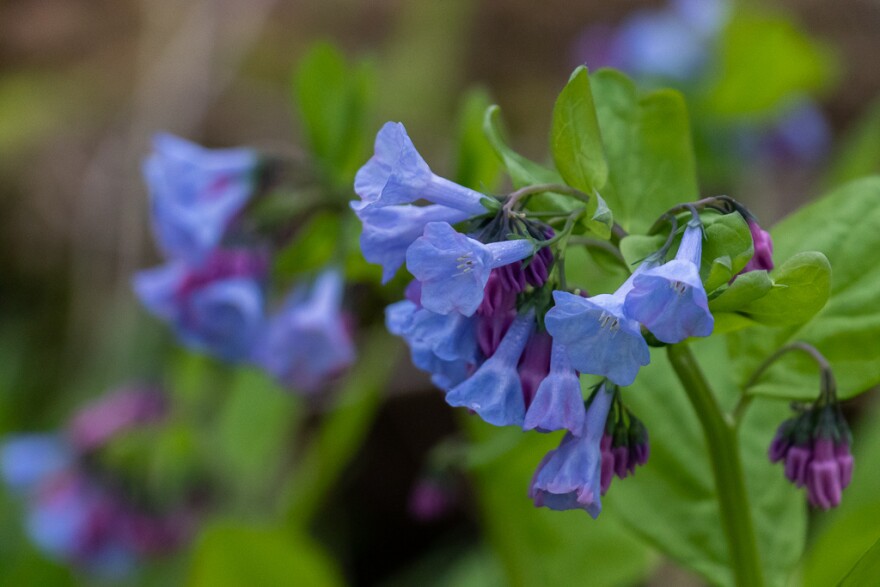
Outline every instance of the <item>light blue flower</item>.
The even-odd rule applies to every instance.
[[[707,47],[702,34],[694,28],[680,16],[670,11],[656,10],[639,12],[625,20],[618,33],[617,41],[624,69],[635,76],[655,76],[680,80],[689,80],[699,73],[707,58]]]
[[[498,426],[522,426],[525,415],[525,403],[522,386],[517,368],[525,346],[535,327],[535,318],[533,309],[526,314],[518,316],[511,325],[495,353],[478,368],[476,372],[466,380],[449,391],[446,396],[447,403],[452,406],[465,407],[475,412],[486,422]]]
[[[153,141],[154,151],[144,163],[143,171],[150,191],[153,229],[160,247],[168,257],[186,259],[191,262],[198,262],[222,241],[228,225],[243,208],[253,193],[259,159],[256,153],[248,149],[210,150],[169,134],[157,134]]]
[[[68,468],[72,463],[72,455],[68,445],[57,436],[52,434],[23,434],[7,437],[0,447],[0,475],[12,491],[19,493],[30,492],[44,481]]]
[[[440,314],[455,312],[470,316],[476,311],[483,299],[484,290],[492,269],[521,260],[533,254],[536,248],[531,241],[523,239],[484,244],[457,232],[447,223],[433,222],[426,225],[424,235],[416,240],[406,252],[407,268],[422,284],[421,303],[424,308]]]
[[[344,283],[339,270],[331,269],[320,273],[307,296],[296,291],[279,313],[271,318],[257,346],[256,361],[282,384],[298,391],[309,392],[317,391],[352,364],[355,358],[355,348],[341,308]]]
[[[425,226],[430,222],[446,222],[452,224],[462,221],[472,216],[470,213],[436,204],[425,206],[402,205],[376,208],[372,207],[355,210],[363,225],[363,231],[360,238],[361,247],[364,258],[369,262],[381,265],[383,269],[383,283],[387,283],[405,262],[407,249],[424,231]]]
[[[647,344],[641,334],[639,323],[624,312],[624,301],[632,286],[633,279],[649,264],[645,263],[613,294],[602,294],[587,298],[560,291],[553,291],[555,305],[545,316],[546,328],[553,338],[564,346],[572,366],[580,372],[603,376],[620,386],[630,385],[635,379],[640,367],[649,364],[650,356]]]
[[[567,431],[558,448],[547,454],[539,465],[530,485],[529,495],[538,507],[544,506],[554,510],[585,509],[595,520],[601,512],[601,465],[602,461],[600,445],[612,399],[612,395],[603,383],[598,389],[586,412],[582,428],[577,435]]]
[[[569,361],[566,348],[558,340],[554,340],[551,355],[550,373],[541,382],[525,416],[523,428],[527,430],[535,429],[544,432],[566,429],[578,436],[583,429],[584,417],[583,399],[578,375]]]
[[[686,228],[675,259],[665,264],[642,271],[634,278],[632,290],[627,294],[624,309],[625,313],[642,324],[660,341],[673,344],[693,336],[710,336],[714,326],[714,319],[708,308],[707,295],[701,281],[699,272],[703,234],[700,221],[692,222]]]
[[[411,203],[421,199],[459,210],[472,215],[481,215],[487,212],[482,202],[487,197],[480,193],[435,175],[416,150],[402,123],[387,122],[376,136],[374,156],[358,171],[355,180],[355,191],[363,202],[353,204],[355,210]]]
[[[220,277],[202,282],[198,279],[192,279],[192,273],[187,266],[179,262],[172,262],[164,266],[139,272],[133,282],[135,292],[149,311],[172,326],[181,342],[190,348],[210,354],[227,361],[243,360],[249,356],[263,323],[264,293],[261,284],[255,279],[244,276]]]

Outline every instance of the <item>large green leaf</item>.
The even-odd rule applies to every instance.
[[[529,480],[544,454],[558,445],[559,435],[524,434],[518,430],[494,428],[473,417],[465,416],[471,437],[477,441],[477,451],[489,453],[492,458],[481,458],[473,473],[487,537],[502,564],[510,585],[519,586],[574,585],[630,585],[646,576],[654,558],[646,547],[622,528],[612,512],[604,511],[598,520],[593,520],[583,511],[556,512],[543,508],[536,508],[527,497]]]
[[[285,587],[293,584],[320,587],[332,587],[345,585],[337,565],[306,535],[298,535],[273,528],[238,525],[230,522],[220,522],[208,526],[202,533],[196,547],[187,583],[188,587],[242,587],[254,585],[269,587]]]
[[[840,587],[860,587],[874,583],[880,578],[880,539],[878,539],[870,549],[861,557],[856,565],[844,578],[840,583]]]
[[[366,131],[367,113],[373,81],[373,72],[365,65],[349,67],[340,51],[330,43],[319,43],[302,58],[293,80],[293,87],[296,106],[308,146],[330,181],[340,188],[349,187],[356,171],[366,158],[369,143]]]
[[[819,349],[830,360],[838,382],[840,398],[855,396],[880,382],[880,305],[877,300],[880,289],[880,265],[877,261],[877,252],[880,248],[880,178],[874,177],[847,184],[785,219],[772,230],[776,258],[786,259],[804,250],[815,250],[823,252],[833,268],[830,299],[821,311],[803,325],[774,329],[767,327],[750,328],[733,335],[731,348],[741,383],[746,382],[761,361],[783,345],[796,340],[806,341]],[[768,369],[750,392],[805,400],[814,399],[819,389],[815,364],[802,354],[790,353]]]
[[[587,69],[581,65],[573,72],[567,84],[558,97],[554,107],[551,136],[551,151],[557,168],[562,176],[569,185],[589,194],[602,188],[607,180],[608,168],[605,158]]]
[[[834,63],[827,48],[812,40],[785,15],[738,8],[721,35],[715,82],[708,91],[703,106],[712,114],[725,117],[752,117],[771,114],[783,100],[795,94],[814,93],[829,86],[834,69]]]
[[[877,424],[880,410],[876,407],[865,415],[858,427],[854,429],[854,440],[852,448],[855,462],[852,484],[844,491],[841,506],[828,512],[817,512],[815,519],[816,529],[804,559],[802,576],[804,587],[821,587],[837,584],[857,562],[859,558],[880,536],[880,494],[877,490],[880,485],[880,428]]]
[[[664,211],[677,204],[697,199],[698,193],[694,155],[685,103],[680,93],[672,90],[659,90],[639,97],[634,83],[621,73],[611,70],[600,70],[591,76],[591,85],[609,171],[608,180],[602,194],[614,214],[615,220],[630,232],[645,232]]]
[[[805,252],[794,255],[784,262],[780,268],[772,273],[773,285],[766,294],[741,307],[738,312],[758,322],[770,325],[792,325],[803,324],[820,311],[827,301],[830,294],[831,276],[831,267],[827,259],[822,253],[812,252]]]
[[[651,456],[646,466],[640,468],[633,479],[614,480],[607,496],[605,509],[620,517],[633,530],[655,547],[683,565],[701,574],[712,584],[729,585],[733,582],[708,455],[699,421],[662,351],[653,350],[651,364],[642,370],[633,386],[624,390],[624,400],[648,428],[651,440]],[[740,451],[762,562],[768,585],[784,585],[803,548],[806,521],[803,498],[785,479],[780,469],[768,463],[766,452],[776,427],[788,414],[788,407],[781,402],[762,400],[746,416],[739,433]],[[703,369],[725,408],[729,408],[739,396],[721,338],[701,340],[692,345]]]

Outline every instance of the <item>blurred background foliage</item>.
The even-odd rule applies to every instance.
[[[124,1],[10,0],[0,5],[0,390],[0,433],[57,428],[76,405],[126,380],[161,381],[176,397],[176,419],[154,451],[155,475],[185,474],[190,443],[207,447],[223,509],[185,553],[145,567],[135,580],[145,585],[540,585],[557,584],[626,585],[699,584],[699,579],[656,554],[649,532],[630,532],[639,502],[624,489],[612,497],[598,525],[579,513],[536,510],[524,496],[531,471],[556,438],[521,443],[518,431],[490,434],[482,424],[452,412],[394,344],[366,323],[360,336],[362,359],[334,397],[316,406],[282,394],[261,372],[229,368],[176,348],[171,335],[137,306],[129,284],[135,270],[155,263],[140,165],[153,132],[164,129],[210,146],[247,145],[289,158],[312,157],[326,190],[298,195],[300,201],[347,198],[352,174],[369,155],[373,134],[383,120],[401,120],[436,171],[487,192],[505,189],[496,157],[482,136],[483,114],[490,103],[500,104],[507,136],[519,153],[545,161],[553,102],[574,67],[583,61],[577,41],[591,25],[619,23],[635,10],[660,7],[660,2],[534,2],[494,0],[285,2],[273,0]],[[778,0],[771,5],[741,2],[721,34],[708,74],[677,84],[688,99],[702,195],[725,193],[744,201],[768,225],[830,188],[880,169],[880,70],[872,64],[880,32],[880,5],[866,1]],[[814,516],[799,577],[807,586],[835,584],[878,539],[880,447],[870,396],[848,406],[856,420],[856,478],[838,511]],[[768,124],[793,98],[815,100],[830,129],[830,148],[808,165],[716,149],[715,138],[734,129]],[[90,580],[46,560],[23,538],[18,500],[0,491],[0,585],[89,584]],[[321,211],[304,220],[293,242],[276,261],[276,274],[289,281],[328,262],[337,240],[352,237],[352,219]],[[444,446],[456,460],[464,443],[474,443],[451,476],[457,498],[444,518],[428,522],[415,520],[406,507],[412,488]],[[351,304],[367,316],[395,297],[359,287]],[[346,261],[349,278],[376,281],[376,271],[354,257]]]

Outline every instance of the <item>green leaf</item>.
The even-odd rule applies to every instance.
[[[843,138],[839,149],[832,162],[829,174],[828,185],[835,186],[872,174],[880,173],[880,98],[871,105],[866,113],[861,117],[856,122]]]
[[[504,134],[500,120],[500,109],[495,104],[486,110],[483,129],[496,154],[503,163],[511,178],[514,187],[519,188],[537,184],[563,184],[563,178],[554,170],[534,162],[520,155],[511,149],[504,138]],[[613,221],[610,211],[602,198],[591,198],[581,224],[588,231],[601,238],[608,238]],[[561,194],[547,193],[532,197],[529,202],[529,207],[537,210],[568,212],[585,205],[583,202]]]
[[[706,291],[710,293],[728,283],[730,279],[742,270],[751,258],[754,252],[751,235],[747,224],[739,213],[721,215],[711,214],[704,219],[705,233],[701,264],[701,275]]]
[[[500,166],[492,145],[483,131],[483,115],[490,106],[488,94],[483,90],[472,90],[465,97],[459,115],[459,123],[457,141],[457,159],[455,177],[457,183],[488,194],[496,189],[500,181]]]
[[[750,303],[766,295],[774,285],[766,270],[755,270],[738,276],[735,281],[720,294],[709,302],[709,308],[713,314],[728,312],[735,312]]]
[[[877,581],[880,576],[880,539],[878,539],[870,549],[861,557],[856,565],[844,578],[840,583],[840,587],[859,587],[867,585]]]
[[[694,155],[685,103],[680,93],[672,90],[658,90],[640,98],[633,82],[621,73],[611,70],[600,70],[591,76],[591,85],[608,168],[608,181],[602,193],[619,224],[632,233],[645,232],[663,212],[676,204],[697,199],[698,193]]]
[[[226,522],[209,525],[202,533],[196,547],[187,583],[188,587],[241,587],[251,585],[287,587],[293,583],[318,587],[332,587],[345,585],[341,572],[333,561],[312,541],[306,536],[285,532],[274,528],[247,526]]]
[[[815,252],[805,252],[793,256],[772,273],[773,286],[765,295],[740,308],[739,312],[758,322],[769,325],[797,325],[806,322],[822,309],[830,296],[831,276],[831,267],[825,255]]]
[[[719,50],[720,58],[716,68],[716,82],[707,92],[703,105],[708,113],[722,117],[745,117],[768,116],[786,99],[795,94],[813,94],[829,86],[835,67],[835,63],[826,47],[809,38],[788,16],[738,8],[721,35]]]
[[[615,479],[605,499],[603,512],[613,512],[632,530],[675,561],[705,577],[708,583],[726,586],[733,584],[725,538],[719,523],[720,513],[710,465],[700,424],[663,351],[652,350],[652,362],[642,370],[633,386],[622,391],[624,401],[649,429],[651,443],[651,457],[647,464],[637,470],[635,477],[623,480]],[[788,414],[788,407],[782,402],[761,399],[746,415],[739,432],[740,450],[758,543],[767,584],[780,586],[785,584],[802,551],[806,526],[804,498],[785,478],[781,470],[767,461],[766,452],[776,427]],[[697,341],[691,345],[724,408],[729,409],[740,395],[722,339],[715,337]]]
[[[373,83],[373,72],[365,65],[348,67],[342,54],[336,47],[328,43],[318,43],[303,57],[293,78],[293,94],[305,138],[310,150],[332,183],[339,188],[348,188],[352,182],[357,169],[366,159],[369,146],[369,138],[366,131],[367,114]]]
[[[524,587],[569,584],[577,578],[595,585],[628,585],[644,579],[655,559],[650,550],[621,527],[613,512],[604,511],[598,520],[593,520],[583,511],[556,512],[545,508],[536,508],[527,497],[528,485],[534,471],[544,454],[558,445],[560,435],[524,435],[518,430],[494,428],[475,418],[464,416],[469,435],[477,442],[473,456],[486,455],[472,471],[488,540],[498,557],[507,576],[507,584]],[[505,450],[498,455],[498,446]]]
[[[805,341],[819,349],[831,363],[837,379],[839,396],[844,399],[855,396],[880,382],[880,307],[877,303],[877,293],[880,289],[880,266],[876,256],[880,246],[880,178],[873,177],[848,184],[794,213],[771,230],[777,258],[788,258],[803,250],[821,250],[833,267],[830,298],[822,310],[804,325],[774,329],[763,327],[750,328],[734,335],[731,341],[732,355],[742,382],[746,382],[761,362],[780,347],[795,340]],[[798,353],[789,353],[769,368],[750,392],[804,400],[814,399],[818,391],[816,365]]]
[[[876,490],[880,483],[880,428],[877,424],[880,413],[875,404],[874,409],[864,414],[854,431],[854,442],[852,448],[855,463],[852,482],[844,492],[840,507],[827,512],[817,512],[815,518],[816,530],[804,558],[802,575],[804,587],[821,587],[838,584],[859,559],[880,537],[880,493]]]
[[[557,168],[562,176],[569,185],[589,194],[602,188],[607,180],[608,170],[604,155],[595,108],[591,91],[588,70],[583,66],[579,66],[572,74],[567,84],[558,97],[553,112],[551,139],[551,151]]]
[[[296,277],[316,271],[326,266],[334,256],[341,240],[343,228],[340,217],[337,213],[328,211],[316,213],[307,220],[304,226],[299,229],[292,241],[283,248],[275,257],[273,271],[274,277],[282,283],[289,283]]]

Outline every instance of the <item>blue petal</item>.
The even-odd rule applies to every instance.
[[[638,323],[624,314],[622,300],[614,295],[602,294],[587,299],[565,292],[553,291],[555,306],[545,315],[545,323],[549,333],[566,347],[571,365],[580,372],[604,376],[620,386],[630,385],[634,380],[641,366],[647,365],[650,360],[650,354],[646,343],[641,335]]]
[[[0,474],[7,485],[15,492],[30,492],[49,478],[70,466],[72,462],[72,456],[67,445],[54,435],[48,434],[27,434],[8,437],[0,447]]]
[[[561,343],[554,341],[551,358],[551,370],[548,376],[541,382],[527,412],[523,426],[525,430],[535,429],[544,432],[566,429],[576,435],[580,434],[584,425],[585,413],[579,378],[567,359],[567,351]]]
[[[387,122],[376,136],[374,156],[358,172],[355,179],[355,191],[364,201],[377,207],[414,202],[420,198],[420,193],[432,178],[431,170],[416,150],[403,125],[399,123]]]

